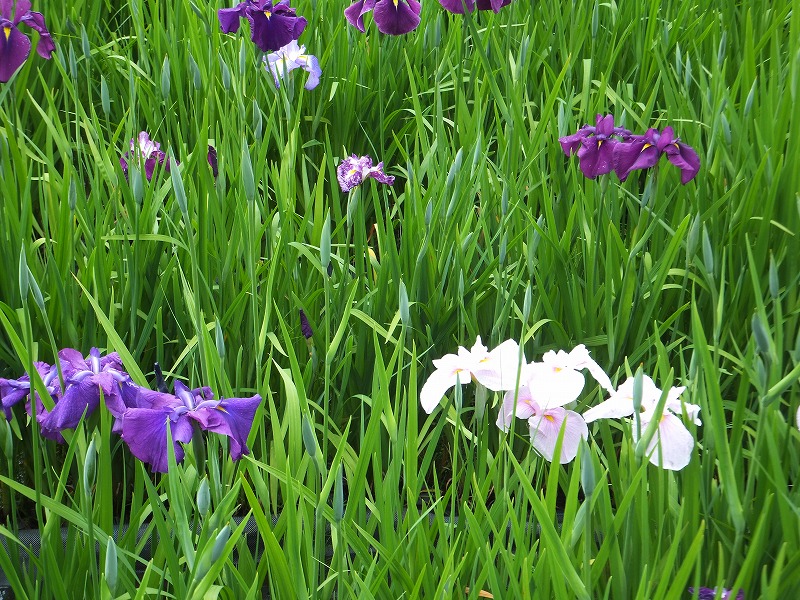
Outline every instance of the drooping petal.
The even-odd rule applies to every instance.
[[[429,414],[433,411],[450,388],[459,383],[463,386],[471,382],[470,372],[465,371],[437,369],[428,378],[420,391],[419,398],[423,409]]]
[[[700,167],[700,160],[698,155],[694,149],[689,146],[679,142],[668,145],[664,152],[667,156],[669,162],[678,167],[681,171],[681,183],[685,185],[690,181],[695,178],[699,171]]]
[[[602,418],[620,418],[629,416],[634,413],[634,408],[632,398],[622,395],[616,395],[595,406],[583,413],[584,420],[589,423]]]
[[[30,53],[31,47],[31,43],[29,39],[14,27],[7,26],[0,29],[0,82],[7,82],[25,61]]]
[[[218,10],[218,18],[221,28],[224,33],[234,33],[238,32],[240,25],[240,19],[246,16],[244,12],[248,2],[241,2],[235,8],[221,9]]]
[[[562,406],[574,401],[578,398],[585,385],[585,378],[583,374],[568,367],[556,367],[543,363],[534,363],[529,364],[527,384],[535,401],[545,409]]]
[[[25,15],[20,18],[18,16],[18,22],[23,23],[27,25],[38,32],[40,36],[37,46],[37,53],[43,58],[50,59],[55,48],[55,46],[50,33],[46,27],[44,17],[41,13],[32,11],[25,11]],[[21,2],[17,2],[17,13],[19,16]]]
[[[586,369],[602,388],[612,393],[615,391],[612,383],[608,375],[605,371],[590,355],[584,344],[580,344],[574,348],[568,355],[572,368],[578,370]]]
[[[383,170],[383,162],[380,162],[376,167],[372,167],[366,172],[365,177],[373,178],[380,183],[388,185],[393,185],[395,179],[394,176],[386,175]]]
[[[694,446],[694,439],[679,417],[665,411],[660,420],[657,431],[648,445],[646,450],[646,454],[652,464],[668,470],[680,470],[689,464]],[[648,422],[642,419],[642,432],[646,427]],[[637,437],[636,430],[633,431],[634,441]]]
[[[581,142],[595,131],[594,127],[587,125],[580,129],[574,134],[559,138],[559,142],[565,154],[569,156],[577,151],[581,146]]]
[[[239,460],[243,454],[249,454],[249,450],[246,444],[253,422],[255,414],[261,402],[261,396],[257,394],[248,398],[236,398],[224,399],[214,403],[214,406],[201,407],[187,414],[199,423],[203,429],[230,437],[230,452],[232,460]]]
[[[303,69],[309,73],[309,76],[304,87],[308,90],[312,90],[319,85],[320,79],[322,72],[317,57],[312,55],[306,55],[304,59]],[[395,177],[391,177],[392,183],[393,183]]]
[[[538,406],[533,399],[530,390],[526,385],[516,390],[511,390],[506,392],[497,418],[496,425],[503,431],[508,431],[515,416],[521,419],[528,419],[540,410]]]
[[[294,9],[275,5],[274,12],[249,9],[246,14],[251,26],[251,40],[264,52],[276,51],[299,37],[307,24],[307,20],[303,17],[296,17]]]
[[[630,141],[619,142],[614,146],[613,155],[613,162],[614,170],[620,180],[624,182],[633,170],[646,169],[652,167],[657,163],[660,156],[658,149],[643,138],[634,136]]]
[[[421,5],[415,0],[378,0],[373,10],[373,19],[379,31],[384,34],[391,35],[402,35],[410,32],[417,28],[420,22]]]
[[[168,472],[167,424],[170,423],[176,462],[180,463],[183,459],[185,453],[179,443],[187,443],[191,441],[192,435],[192,427],[185,413],[179,416],[175,416],[175,410],[169,406],[155,409],[130,409],[124,413],[122,423],[122,438],[127,444],[134,456],[151,465],[152,470],[156,472]]]
[[[14,18],[14,22],[15,24],[19,23],[22,18],[29,12],[32,6],[30,0],[17,0],[16,3]]]
[[[65,429],[75,429],[84,415],[88,418],[98,406],[100,401],[100,390],[102,390],[105,402],[116,404],[115,399],[120,393],[119,384],[111,373],[106,372],[88,376],[78,382],[68,386],[63,395],[42,423],[43,427],[55,431],[61,431]]]
[[[344,14],[349,23],[363,33],[365,32],[365,27],[363,17],[365,14],[373,10],[377,0],[361,0],[354,3],[344,10]]]
[[[477,0],[477,6],[478,10],[491,10],[496,13],[503,7],[509,5],[512,0]]]
[[[565,464],[575,459],[581,439],[588,439],[588,427],[580,414],[558,407],[543,412],[530,418],[529,425],[532,445],[545,459],[552,462],[554,458],[555,447],[563,425],[564,431],[559,462]]]
[[[606,140],[593,137],[589,137],[581,141],[581,146],[577,152],[579,159],[579,166],[584,176],[590,179],[594,179],[599,176],[609,173],[613,170],[613,148],[618,143],[614,140]]]

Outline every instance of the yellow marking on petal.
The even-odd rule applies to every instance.
[[[393,3],[396,9],[398,6],[398,0],[393,0]]]
[[[597,143],[597,147],[600,148],[604,140],[598,140]]]
[[[264,15],[265,15],[267,19],[270,19],[272,13],[269,11],[264,11]]]
[[[5,35],[6,41],[9,39],[11,31],[11,28],[9,27],[4,27],[3,30]]]
[[[357,171],[357,169],[353,169],[355,168],[351,169],[347,172],[347,177],[350,177],[354,175]]]
[[[652,147],[652,144],[648,143],[645,143],[642,149],[642,152],[650,147]]]
[[[215,409],[227,414],[228,412],[225,408],[220,405],[216,405],[218,406],[215,406]]]
[[[557,373],[562,372],[560,371],[565,370],[561,367],[554,367],[554,372]]]
[[[555,417],[551,416],[553,415],[546,414],[545,413],[544,418],[552,423],[556,422],[555,421]]]

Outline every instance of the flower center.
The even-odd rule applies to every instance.
[[[264,14],[267,19],[270,19],[272,13],[270,11],[266,10],[265,9]]]

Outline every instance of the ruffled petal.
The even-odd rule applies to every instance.
[[[559,459],[560,464],[565,464],[575,459],[581,439],[588,439],[588,428],[585,421],[578,413],[558,407],[546,411],[529,419],[530,434],[533,447],[547,460],[553,462],[556,444],[563,424],[564,431]]]
[[[419,397],[423,409],[429,414],[433,411],[450,388],[460,382],[462,386],[468,384],[471,380],[469,372],[436,369],[429,377],[420,391]]]
[[[531,395],[530,389],[525,386],[516,391],[513,390],[506,392],[497,418],[496,425],[503,431],[508,431],[515,416],[522,419],[529,419],[539,410]]]
[[[689,464],[694,446],[694,438],[680,419],[671,413],[665,412],[660,419],[657,431],[648,445],[646,450],[646,454],[652,464],[668,470],[680,470]],[[642,431],[647,425],[647,421],[642,421]],[[638,437],[634,430],[634,441]]]

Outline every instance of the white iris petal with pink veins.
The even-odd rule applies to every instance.
[[[448,354],[432,362],[437,369],[430,375],[420,391],[420,401],[423,408],[427,413],[431,413],[448,391],[458,383],[463,386],[474,380],[492,391],[514,390],[518,385],[520,366],[525,364],[525,359],[516,340],[506,340],[490,352],[478,336],[476,342],[470,350],[463,347],[458,348],[457,354]]]
[[[671,470],[680,470],[689,464],[694,446],[694,439],[682,420],[683,415],[697,426],[703,424],[699,418],[700,406],[681,400],[681,396],[686,388],[681,386],[672,388],[668,391],[664,409],[659,419],[658,427],[646,450],[646,454],[652,464]],[[604,418],[621,418],[633,416],[635,409],[633,399],[634,378],[630,377],[611,394],[610,398],[585,412],[583,416],[587,423]],[[640,423],[642,433],[655,416],[655,410],[662,393],[649,376],[644,375],[642,381],[642,399],[640,413]],[[639,432],[633,430],[634,442],[638,439]]]

